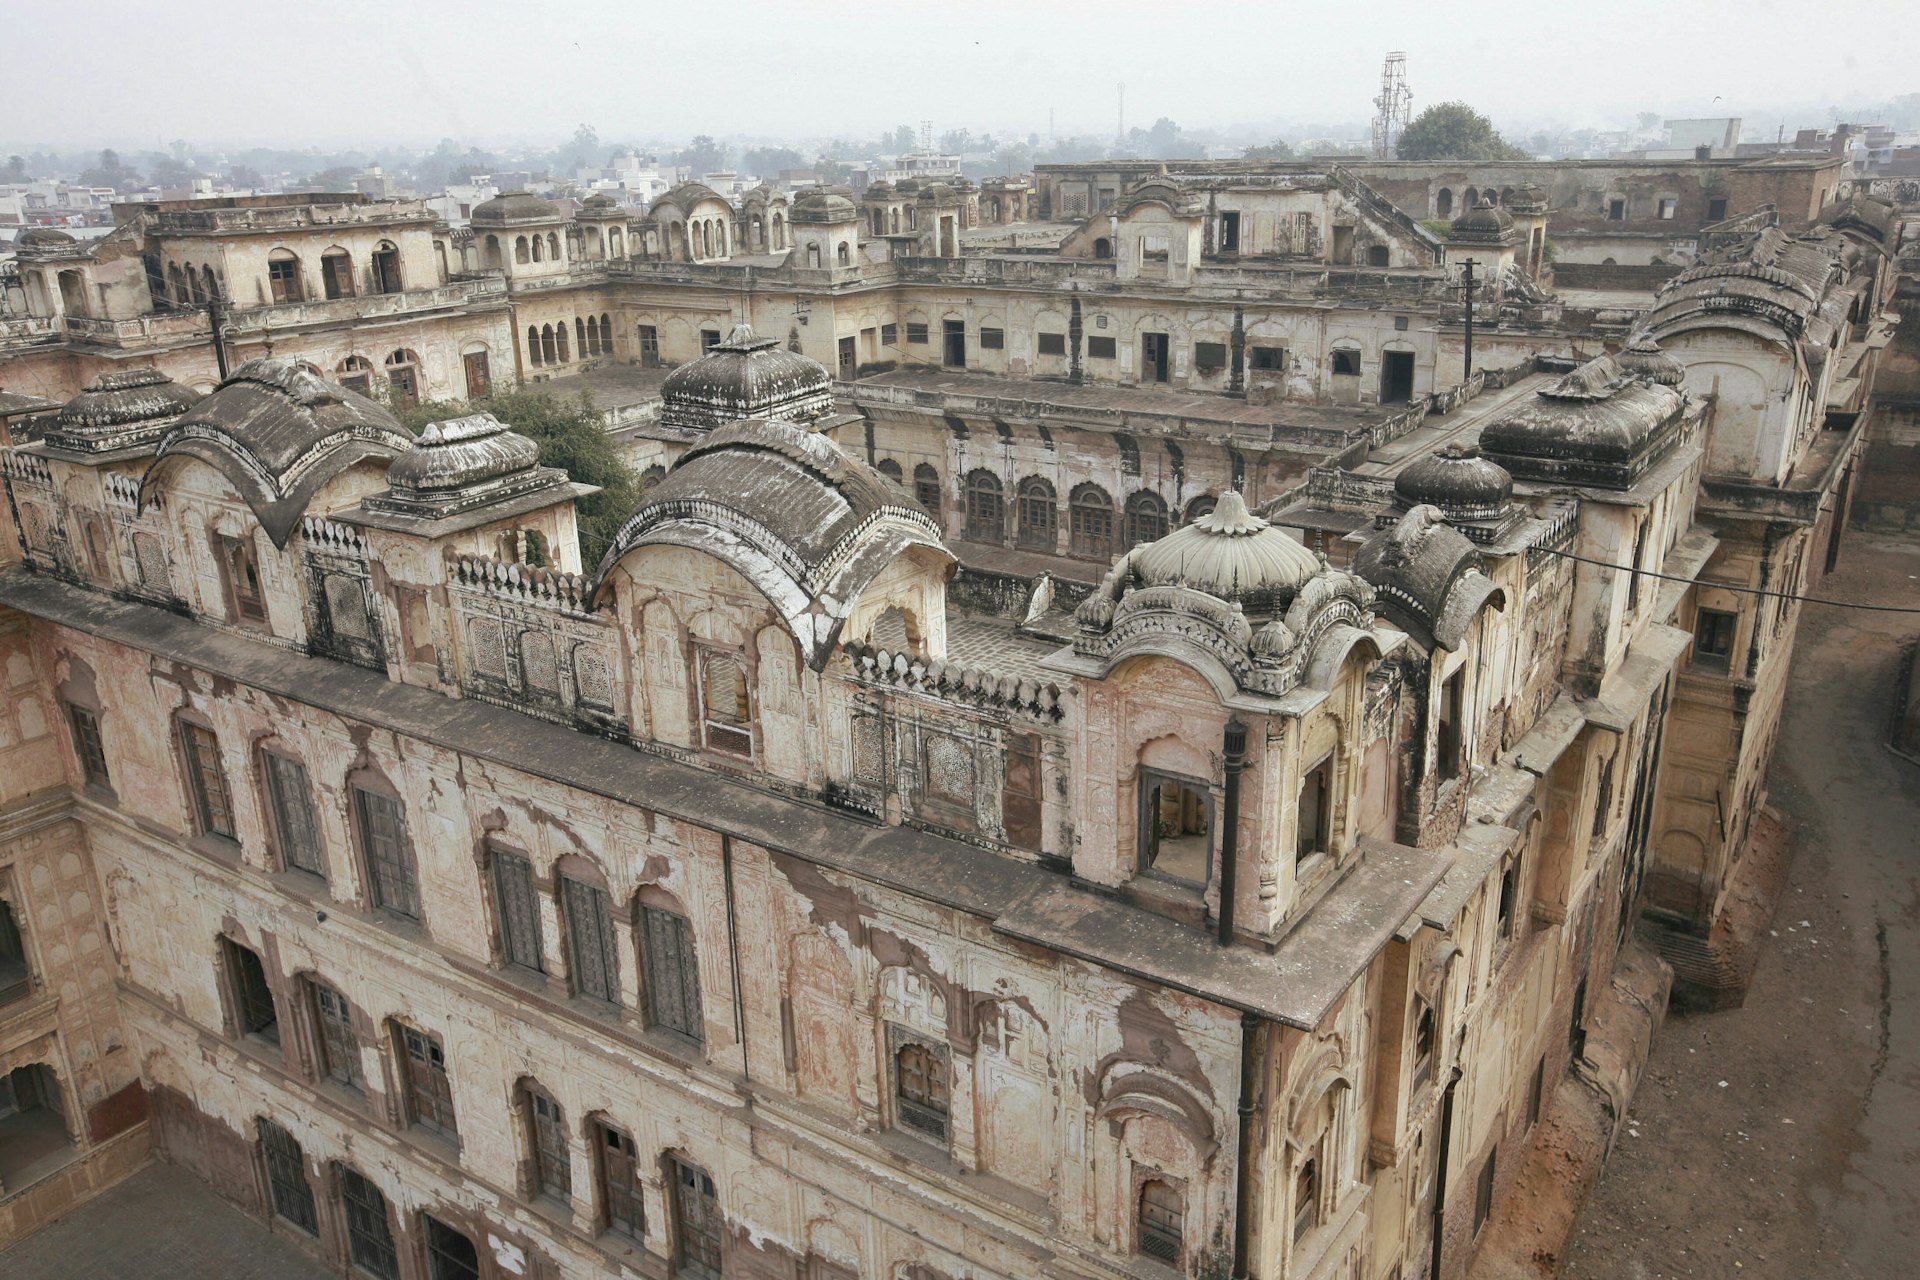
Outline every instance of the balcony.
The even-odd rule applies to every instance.
[[[62,328],[69,342],[120,348],[140,348],[206,340],[209,335],[208,318],[203,310],[175,310],[116,320],[69,315],[49,322]]]
[[[392,225],[433,222],[437,216],[423,201],[414,200],[357,204],[305,204],[250,207],[165,210],[147,214],[150,230],[156,235],[230,233],[289,230],[314,227]]]
[[[384,294],[366,294],[336,299],[321,299],[233,309],[227,322],[243,332],[264,329],[280,331],[306,327],[337,326],[361,320],[480,306],[505,305],[508,287],[503,277],[485,275],[455,280],[435,287]]]

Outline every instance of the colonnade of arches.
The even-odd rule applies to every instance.
[[[968,540],[1004,544],[1010,533],[1015,546],[1050,553],[1060,552],[1061,503],[1054,483],[1040,476],[1028,476],[1015,483],[1011,504],[1001,478],[990,470],[976,469],[967,474],[962,491],[962,533]],[[1068,534],[1065,555],[1107,562],[1137,545],[1159,540],[1173,528],[1176,520],[1164,497],[1150,490],[1138,490],[1119,505],[1102,486],[1089,482],[1074,486],[1064,508]],[[1212,511],[1214,496],[1206,494],[1191,501],[1179,519],[1183,524]]]
[[[616,349],[613,324],[609,313],[574,318],[571,339],[566,321],[528,326],[526,333],[526,362],[534,368],[566,364],[575,360],[614,354]]]

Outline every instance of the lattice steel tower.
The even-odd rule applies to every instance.
[[[1373,102],[1376,108],[1372,130],[1373,148],[1377,159],[1393,159],[1399,136],[1410,121],[1411,93],[1406,80],[1406,56],[1404,52],[1395,51],[1387,53],[1382,72],[1380,93]]]

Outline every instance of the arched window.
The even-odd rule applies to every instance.
[[[1017,541],[1019,546],[1050,552],[1056,548],[1058,518],[1056,494],[1052,484],[1040,477],[1028,477],[1020,482],[1017,493]]]
[[[807,247],[807,266],[811,269],[818,269],[821,265],[821,253],[820,246],[816,243],[810,243]]]
[[[1437,193],[1435,201],[1435,213],[1438,218],[1448,218],[1452,216],[1454,197],[1451,188],[1443,187]]]
[[[1503,187],[1499,194],[1498,203],[1503,207],[1510,204],[1514,190],[1510,187]]]
[[[941,498],[942,486],[937,469],[927,463],[919,463],[914,470],[914,493],[916,500],[936,521],[940,519],[942,504]]]
[[[697,961],[692,925],[687,915],[666,905],[643,901],[637,908],[636,929],[639,934],[643,991],[648,1027],[673,1032],[697,1044],[703,1042],[704,1030]]]
[[[592,333],[589,329],[586,321],[576,315],[575,320],[576,348],[581,358],[586,358],[594,354],[592,337]],[[597,320],[594,327],[597,329]]]
[[[537,263],[543,261],[545,257],[545,248],[543,240],[538,234],[532,237],[531,253],[533,262]]]
[[[886,234],[885,221],[885,210],[877,205],[872,211],[871,218],[873,233],[877,236]]]
[[[1078,557],[1110,562],[1113,555],[1114,513],[1111,498],[1103,489],[1091,484],[1082,484],[1073,490],[1070,500],[1070,540],[1071,554]]]
[[[336,246],[324,251],[321,261],[323,289],[326,299],[351,298],[355,292],[351,257],[346,249]]]
[[[1189,524],[1198,519],[1212,512],[1217,504],[1217,496],[1210,494],[1203,494],[1191,500],[1186,507],[1183,517],[1183,523]]]
[[[563,1201],[571,1199],[571,1159],[563,1111],[558,1101],[536,1082],[528,1080],[521,1083],[521,1100],[525,1111],[528,1142],[531,1154],[532,1193],[551,1196]]]
[[[555,325],[555,337],[558,353],[558,358],[561,363],[566,363],[571,360],[567,328],[563,321]]]
[[[1095,259],[1107,259],[1113,257],[1111,241],[1105,237],[1094,240],[1093,251]]]
[[[641,472],[639,479],[640,488],[643,493],[665,478],[666,468],[657,464],[647,468]]]
[[[220,296],[216,278],[213,268],[209,265],[203,265],[201,272],[206,296],[209,301],[217,300]]]
[[[377,293],[388,294],[401,292],[403,288],[399,250],[393,242],[382,239],[377,246],[372,258],[372,271],[373,287]]]
[[[555,364],[559,362],[558,349],[556,345],[553,328],[551,324],[541,326],[541,350],[544,363],[549,364]]]
[[[174,301],[181,305],[188,305],[191,300],[190,292],[179,264],[175,263],[168,267],[167,276],[171,295]]]
[[[777,250],[787,248],[783,215],[777,213],[773,216],[772,224],[773,248]]]
[[[608,231],[607,239],[609,256],[614,259],[623,259],[625,255],[624,234],[620,228],[614,227]]]
[[[1465,189],[1463,198],[1466,209],[1471,209],[1477,206],[1479,197],[1479,193],[1476,187],[1470,186]]]
[[[367,358],[357,355],[349,355],[338,365],[337,380],[342,387],[364,396],[371,395],[372,387],[373,366]]]
[[[188,263],[185,270],[192,302],[197,304],[206,302],[202,278],[193,264]],[[63,288],[66,283],[63,277]]]
[[[1366,254],[1366,264],[1370,267],[1383,268],[1389,266],[1389,248],[1384,245],[1372,245],[1367,247]]]
[[[408,408],[417,405],[420,398],[418,357],[409,350],[401,349],[390,353],[385,362],[385,370],[395,402]]]
[[[966,520],[965,537],[971,540],[997,543],[1002,540],[1004,532],[1004,501],[1001,483],[997,476],[985,470],[975,470],[968,475],[966,487]]]
[[[558,237],[553,233],[549,233],[546,238],[549,261],[564,261]]]
[[[235,839],[234,810],[216,735],[208,725],[184,718],[177,722],[195,828],[201,834]]]
[[[898,234],[900,231],[900,217],[898,208],[890,210],[889,223],[890,234]]]
[[[534,326],[529,326],[527,338],[528,361],[533,367],[541,367],[544,363],[542,344],[539,329]]]
[[[270,292],[273,302],[279,304],[303,301],[304,297],[300,260],[291,250],[280,248],[269,253],[268,266]],[[200,287],[196,280],[194,288]]]
[[[851,266],[850,248],[844,241],[838,246],[837,253],[838,264],[841,266]]]
[[[1140,1254],[1176,1265],[1180,1262],[1183,1244],[1184,1210],[1183,1197],[1178,1189],[1164,1180],[1148,1179],[1141,1185],[1137,1217],[1137,1250]]]
[[[754,753],[748,675],[745,665],[737,654],[714,649],[701,649],[697,653],[705,743],[709,750],[748,758]]]
[[[482,247],[482,262],[484,267],[491,268],[497,268],[502,266],[501,248],[499,239],[497,235],[489,233],[486,237]]]
[[[478,1250],[470,1237],[431,1214],[421,1213],[420,1218],[422,1224],[425,1249],[429,1264],[428,1272],[434,1280],[480,1280],[481,1274]]]
[[[1128,548],[1157,540],[1167,535],[1169,522],[1167,506],[1158,494],[1148,491],[1139,491],[1128,498],[1126,506],[1125,544]]]
[[[899,462],[890,458],[881,460],[877,464],[876,469],[881,473],[897,484],[903,483],[903,470]]]
[[[522,265],[529,264],[530,258],[528,237],[520,236],[515,240],[515,262]]]
[[[1434,1061],[1435,1037],[1435,1018],[1432,1006],[1423,1000],[1418,1002],[1418,1013],[1416,1018],[1413,1049],[1414,1057],[1411,1093],[1415,1093],[1431,1080]]]
[[[1311,1156],[1302,1161],[1296,1174],[1294,1186],[1295,1195],[1292,1239],[1297,1243],[1318,1224],[1320,1183],[1318,1158]]]

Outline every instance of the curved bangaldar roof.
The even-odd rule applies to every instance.
[[[724,562],[759,589],[782,616],[810,666],[819,671],[832,654],[839,632],[860,594],[886,566],[911,547],[926,547],[951,564],[939,527],[904,489],[815,432],[787,421],[749,419],[720,428],[685,452],[664,479],[652,486],[616,536],[596,572],[594,594],[601,599],[614,569],[631,551],[665,544],[698,550]]]
[[[1395,524],[1376,533],[1356,552],[1351,569],[1374,586],[1376,606],[1382,615],[1426,646],[1457,650],[1464,641],[1469,624],[1485,604],[1504,607],[1504,593],[1481,570],[1481,555],[1467,537],[1447,524],[1443,513],[1436,505],[1416,505]]]
[[[322,486],[364,458],[395,459],[414,445],[414,437],[384,407],[285,360],[265,357],[247,363],[172,424],[141,482],[141,503],[146,502],[162,470],[182,458],[195,457],[222,472],[249,505],[276,546],[283,548],[309,503]]]
[[[1680,390],[1626,370],[1611,356],[1600,356],[1570,372],[1482,429],[1479,440],[1480,449],[1515,478],[1628,489],[1678,441],[1686,400]]]

